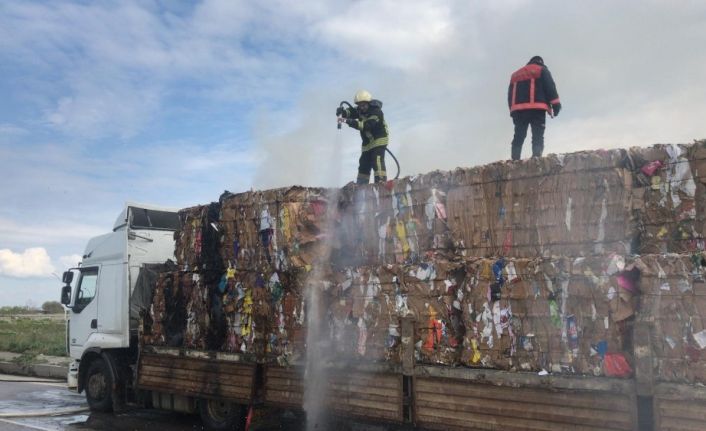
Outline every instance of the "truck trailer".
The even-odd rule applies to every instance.
[[[91,410],[119,410],[128,403],[199,414],[210,429],[243,429],[250,408],[275,407],[311,412],[311,392],[318,392],[325,413],[402,427],[447,430],[656,430],[705,428],[706,332],[700,318],[706,312],[702,224],[706,192],[700,176],[705,143],[579,153],[408,177],[385,184],[328,189],[297,187],[222,195],[217,202],[180,210],[128,203],[110,233],[89,240],[80,266],[64,273],[61,302],[71,309],[66,339],[72,359],[68,382],[85,394]],[[316,352],[319,376],[312,375],[311,352]],[[662,170],[642,170],[659,159]],[[312,321],[321,323],[314,340]],[[315,376],[324,380],[312,389]]]

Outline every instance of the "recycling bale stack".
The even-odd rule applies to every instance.
[[[330,233],[326,215],[331,204],[330,190],[319,188],[292,187],[272,190],[234,194],[225,193],[220,197],[221,213],[219,224],[222,234],[220,251],[225,269],[219,284],[218,292],[221,296],[228,334],[221,350],[238,353],[253,353],[260,361],[269,358],[283,364],[301,359],[303,355],[306,335],[304,331],[306,313],[304,305],[304,287],[308,275],[321,258],[324,241]]]
[[[633,256],[648,253],[686,253],[682,261],[703,250],[705,188],[700,175],[706,168],[704,143],[576,153],[403,178],[384,185],[346,186],[342,190],[296,187],[222,195],[218,203],[181,210],[182,230],[177,233],[177,259],[182,272],[160,279],[155,290],[151,342],[183,347],[252,354],[255,358],[285,364],[300,362],[306,353],[307,289],[317,287],[325,326],[332,339],[332,357],[392,363],[400,362],[400,319],[410,317],[415,321],[414,354],[419,363],[524,371],[620,376],[629,376],[634,362],[631,335],[635,318],[652,312],[657,320],[666,312],[651,302],[653,262]],[[671,373],[691,382],[698,376],[685,374],[674,353],[666,350],[658,374]],[[683,273],[666,264],[665,277],[681,277]],[[668,320],[664,324],[673,341],[679,338]],[[690,322],[706,310],[690,309]],[[181,326],[172,323],[180,318],[185,320]]]
[[[218,226],[220,207],[218,201],[211,204],[186,208],[179,211],[181,229],[175,233],[175,254],[178,270],[163,273],[157,281],[154,290],[154,298],[150,315],[151,327],[147,335],[153,344],[194,349],[220,349],[226,328],[217,319],[212,322],[213,316],[219,316],[220,303],[213,300],[223,268],[223,263],[219,253],[221,232]]]

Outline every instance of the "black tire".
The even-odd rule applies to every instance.
[[[246,415],[246,407],[242,405],[220,400],[201,399],[199,403],[199,410],[201,419],[206,429],[214,431],[221,431],[232,430],[239,431],[244,430]]]
[[[112,393],[113,383],[111,374],[105,361],[101,359],[96,359],[90,365],[86,374],[85,391],[87,402],[92,411],[108,412],[112,410]]]

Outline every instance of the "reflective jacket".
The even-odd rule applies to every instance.
[[[550,105],[560,102],[554,81],[550,72],[547,67],[539,64],[529,63],[512,74],[508,92],[508,104],[511,113],[519,110],[540,109],[550,111]]]
[[[369,104],[367,111],[363,114],[356,108],[348,108],[346,113],[347,123],[350,127],[359,130],[362,140],[362,151],[367,151],[373,148],[386,145],[388,144],[388,128],[384,118],[384,115],[381,109],[383,103],[378,100],[372,100]]]

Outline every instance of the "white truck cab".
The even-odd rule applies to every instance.
[[[133,295],[139,271],[144,264],[159,263],[174,259],[175,246],[174,233],[179,227],[179,219],[176,209],[128,202],[116,220],[112,232],[92,238],[87,245],[78,268],[73,268],[64,273],[61,302],[70,309],[67,330],[67,342],[69,354],[73,361],[69,371],[69,386],[74,383],[80,393],[85,388],[90,406],[101,400],[101,391],[105,392],[107,383],[116,384],[120,370],[116,369],[114,358],[127,355],[136,350],[137,328],[140,310],[149,305],[149,298],[145,302],[145,294]],[[101,381],[107,371],[112,373],[112,382]]]

